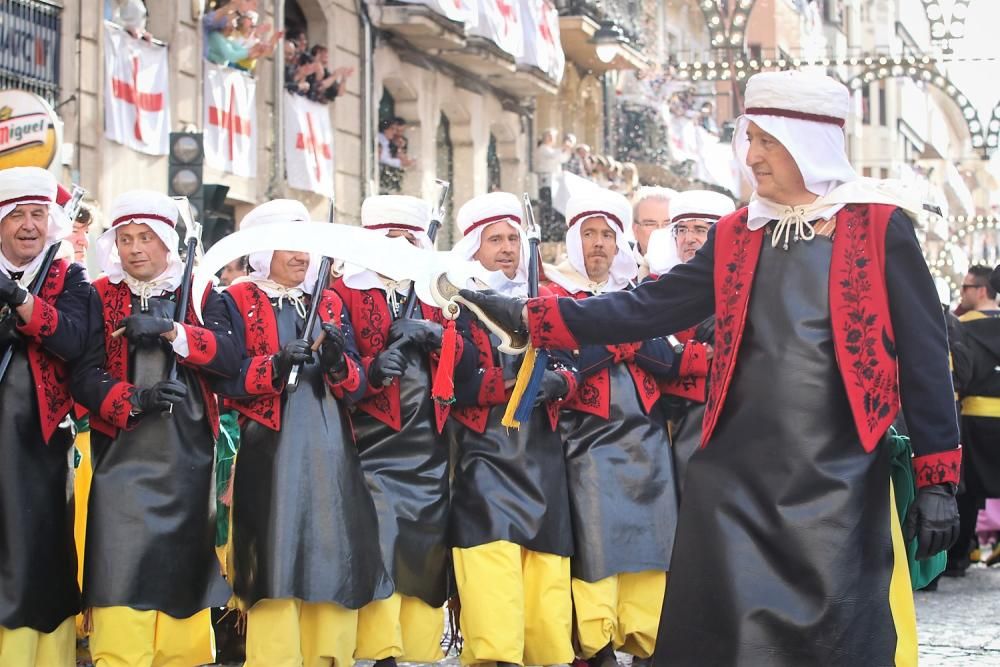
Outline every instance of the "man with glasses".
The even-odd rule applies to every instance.
[[[968,567],[979,509],[983,508],[986,498],[1000,497],[1000,457],[995,446],[1000,437],[1000,359],[1000,311],[997,307],[997,290],[988,282],[993,269],[982,265],[973,265],[962,282],[960,298],[960,322],[961,336],[968,354],[969,379],[961,389],[961,430],[965,453],[962,472],[963,488],[957,496],[960,519],[958,538],[949,551],[946,576],[963,577]]]
[[[635,242],[633,249],[633,255],[639,267],[639,279],[645,278],[649,272],[645,257],[648,247],[649,238],[653,231],[666,227],[670,224],[670,201],[677,193],[669,188],[659,187],[643,187],[637,191],[633,209],[633,222],[631,227]]]

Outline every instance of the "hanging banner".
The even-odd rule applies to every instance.
[[[168,60],[166,47],[135,38],[115,24],[106,21],[104,33],[106,85],[105,90],[105,132],[109,139],[140,152],[153,155],[167,155],[170,126],[168,83]]]
[[[33,166],[49,169],[56,160],[57,147],[61,145],[61,122],[49,104],[36,94],[14,89],[0,90],[0,169],[23,166]]]
[[[334,197],[334,133],[330,120],[329,106],[316,103],[302,96],[285,92],[285,147],[287,182],[292,187],[317,193],[329,197]]]
[[[557,83],[561,83],[565,62],[565,58],[560,39],[558,12],[550,0],[523,0],[521,15],[523,21],[524,47],[522,55],[516,59],[518,64],[536,67]]]
[[[495,43],[500,49],[517,58],[522,56],[524,49],[524,36],[522,22],[520,0],[478,0],[478,20],[474,23],[470,23],[467,27],[468,34],[483,37]]]
[[[205,104],[203,122],[205,162],[210,167],[242,177],[254,178],[256,174],[257,152],[257,127],[255,115],[256,80],[240,70],[204,62],[204,93]]]

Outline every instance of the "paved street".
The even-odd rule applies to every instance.
[[[965,578],[941,578],[937,592],[919,592],[915,593],[920,650],[920,667],[958,667],[1000,666],[1000,567],[987,568],[980,564],[969,569]]]

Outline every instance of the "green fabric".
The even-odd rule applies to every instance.
[[[220,416],[220,435],[216,442],[216,546],[224,546],[228,540],[229,530],[230,508],[221,501],[229,488],[233,464],[239,447],[240,433],[236,411],[229,411]]]
[[[905,518],[915,498],[917,489],[912,463],[912,450],[908,436],[899,435],[895,429],[891,427],[888,439],[892,454],[891,471],[891,479],[894,487],[896,508],[901,526],[905,523]],[[907,542],[907,555],[912,588],[916,590],[923,588],[936,578],[946,567],[947,551],[942,551],[925,560],[919,561],[915,560],[917,542],[915,538]]]

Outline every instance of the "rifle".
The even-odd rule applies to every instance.
[[[33,297],[37,297],[47,277],[61,246],[61,242],[55,242],[47,250],[38,272],[34,278],[29,292]],[[71,221],[74,221],[79,211],[86,189],[74,184],[70,200],[64,205],[64,211]],[[0,383],[4,379],[12,359],[14,351],[14,344],[12,341],[0,359]],[[9,317],[17,317],[13,308],[8,308]]]
[[[183,326],[192,295],[192,275],[201,240],[202,227],[193,214],[190,203],[185,196],[171,197],[177,202],[180,215],[185,224],[185,243],[186,247],[185,266],[182,278],[180,293],[174,315],[174,322]],[[171,354],[168,359],[167,379],[176,380],[178,376],[176,356]],[[172,405],[160,414],[165,417],[170,417],[172,413]]]
[[[330,257],[324,256],[321,261],[317,278],[313,291],[309,310],[307,316],[303,335],[308,340],[311,336],[317,320],[319,307],[324,292],[327,288],[331,271],[332,261]],[[298,376],[301,369],[301,364],[296,364],[290,370],[286,385],[288,392],[294,392],[297,388]],[[331,197],[328,215],[328,222],[334,225],[336,215],[335,200]],[[322,340],[323,333],[321,332],[313,346],[314,350]]]

